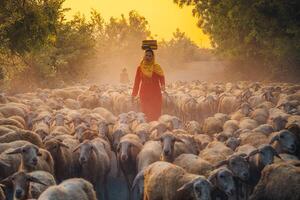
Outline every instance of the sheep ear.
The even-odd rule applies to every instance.
[[[249,154],[246,158],[247,160],[252,156],[253,156],[258,153],[260,152],[258,151],[260,150],[256,149],[251,152]]]
[[[80,144],[76,147],[74,147],[76,148],[72,151],[75,152],[81,147],[81,144]]]
[[[12,182],[12,175],[11,175],[6,178],[2,180],[1,181],[0,183],[3,185],[10,185]]]
[[[26,176],[26,177],[28,181],[41,184],[42,185],[46,186],[48,185],[44,183],[37,178],[29,175]]]
[[[180,138],[176,137],[175,140],[177,142],[179,142],[184,143],[184,141]]]
[[[11,151],[6,153],[6,154],[10,154],[9,155],[22,153],[22,147],[18,147],[20,148],[17,148]]]
[[[193,183],[193,181],[189,181],[191,182],[186,183],[181,187],[178,189],[177,188],[177,192],[183,191],[188,189],[192,187]]]
[[[2,160],[0,160],[0,165],[7,167],[11,167],[11,165]]]
[[[219,168],[220,166],[227,165],[228,164],[228,160],[224,160],[219,162],[215,165],[214,164],[214,168]]]
[[[281,157],[273,147],[271,147],[273,154],[280,159],[283,160]]]
[[[278,134],[276,135],[270,140],[269,144],[273,144],[277,139],[278,142],[279,138],[279,135]]]

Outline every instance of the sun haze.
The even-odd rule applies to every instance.
[[[192,16],[192,7],[187,7],[181,8],[172,1],[174,0],[66,0],[64,4],[64,8],[71,8],[71,11],[66,13],[67,17],[71,17],[77,12],[82,13],[89,17],[90,10],[94,9],[100,12],[106,21],[111,17],[119,17],[123,14],[128,15],[129,11],[135,10],[141,15],[145,17],[149,23],[152,35],[158,39],[164,39],[168,40],[172,37],[172,33],[178,28],[182,31],[195,42],[198,46],[207,48],[211,48],[209,37],[203,33],[201,29],[197,27],[197,19]]]

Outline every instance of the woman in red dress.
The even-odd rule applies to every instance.
[[[165,80],[164,76],[163,71],[159,65],[155,63],[154,53],[152,49],[146,49],[144,57],[140,65],[137,69],[132,94],[133,100],[139,93],[141,110],[146,115],[147,121],[151,121],[158,120],[161,114],[162,100],[162,95],[161,91],[165,91]]]

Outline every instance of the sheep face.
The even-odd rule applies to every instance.
[[[253,151],[247,156],[249,157],[253,155],[258,154],[255,159],[255,162],[259,169],[263,169],[266,165],[272,164],[274,159],[274,156],[278,156],[279,157],[277,153],[274,148],[270,145],[263,145],[259,147],[259,149]]]
[[[241,106],[241,111],[244,115],[248,116],[250,113],[252,109],[250,105],[247,103],[243,103]]]
[[[226,195],[231,196],[235,193],[235,186],[233,178],[233,175],[231,171],[225,168],[223,169],[219,168],[210,175],[208,179],[212,184],[222,191],[226,193]]]
[[[285,126],[287,122],[287,120],[281,116],[278,116],[274,118],[271,118],[271,125],[273,126],[274,130],[275,131],[279,131],[285,128]]]
[[[16,149],[11,152],[6,153],[9,154],[16,154],[20,153],[22,155],[22,159],[25,166],[34,167],[38,164],[38,156],[40,156],[39,148],[37,146],[33,145],[29,144],[31,145],[25,145],[22,147]]]
[[[79,163],[82,165],[88,164],[87,163],[90,159],[93,152],[94,147],[93,146],[91,143],[87,142],[86,143],[82,143],[80,146],[80,148]]]
[[[55,139],[49,139],[51,140],[47,140],[45,143],[45,148],[52,154],[50,155],[56,154],[58,153],[61,147],[68,148],[69,148],[68,146],[64,144],[61,140]]]
[[[121,130],[116,130],[112,135],[113,145],[113,149],[116,150],[117,150],[117,148],[119,144],[120,140],[123,135],[125,135],[125,132]]]
[[[245,158],[241,156],[234,156],[230,158],[228,162],[228,167],[232,172],[234,175],[234,176],[238,177],[243,180],[247,180],[249,177],[249,164]]]
[[[196,200],[210,200],[211,198],[211,191],[212,187],[210,183],[206,180],[200,180],[202,179],[195,181],[193,185],[193,193],[195,197]]]
[[[240,144],[241,140],[239,138],[231,137],[227,139],[225,143],[226,146],[230,148],[234,151]]]
[[[177,138],[173,135],[170,133],[164,133],[159,139],[161,143],[162,147],[162,157],[164,161],[168,161],[172,162],[174,149],[174,145],[176,141]]]
[[[129,156],[130,155],[129,150],[131,146],[132,145],[128,142],[122,142],[121,144],[120,142],[117,149],[120,156],[121,161],[123,161],[123,162],[128,160]]]
[[[14,199],[20,200],[27,199],[28,197],[30,182],[40,183],[41,184],[46,185],[40,181],[36,178],[25,173],[26,172],[20,171],[22,172],[18,172],[9,177],[2,181],[5,182],[9,181],[13,184],[14,192]]]
[[[172,129],[181,129],[183,127],[182,122],[179,118],[175,117],[173,117],[171,121],[172,127]]]
[[[271,143],[277,140],[284,152],[293,154],[294,153],[296,152],[297,148],[297,140],[296,136],[292,133],[286,130],[282,130],[284,131],[280,131],[278,135],[274,136],[274,138],[272,138]]]

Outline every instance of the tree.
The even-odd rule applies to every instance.
[[[300,13],[298,12],[300,8],[300,2],[296,0],[285,1],[279,0],[255,0],[251,1],[243,0],[239,1],[229,0],[174,0],[179,6],[188,5],[194,6],[193,13],[199,18],[198,25],[202,28],[205,33],[209,34],[218,54],[239,64],[233,71],[247,72],[255,70],[255,76],[260,69],[267,73],[271,73],[277,77],[287,75],[290,70],[294,70],[299,77],[300,49]]]

